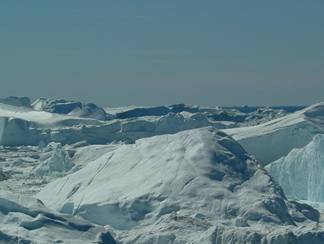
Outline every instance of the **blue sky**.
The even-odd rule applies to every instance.
[[[2,0],[0,4],[0,96],[19,95],[34,98],[42,96],[90,101],[105,105],[115,106],[132,104],[147,105],[182,103],[209,105],[260,105],[309,104],[324,99],[324,0],[299,1],[285,0],[264,1],[260,0],[234,1],[230,0],[219,1],[167,0],[163,1],[147,0],[112,1],[106,0],[87,1],[83,0],[30,1]]]

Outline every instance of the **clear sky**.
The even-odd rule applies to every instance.
[[[92,0],[57,0],[53,1],[35,0],[22,1],[14,0],[0,0],[0,96],[18,95],[35,98],[40,96],[81,100],[87,102],[95,102],[101,105],[115,106],[132,104],[147,105],[182,103],[208,105],[258,105],[309,104],[324,99],[324,0],[318,0],[235,0],[181,0]]]

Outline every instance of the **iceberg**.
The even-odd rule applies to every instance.
[[[324,202],[324,135],[320,134],[315,136],[311,142],[301,149],[294,149],[287,155],[273,162],[266,166],[267,170],[280,185],[287,196],[300,200],[306,200],[314,202]]]
[[[133,144],[123,145],[93,161],[78,171],[48,184],[36,196],[48,207],[53,208],[63,213],[82,217],[94,223],[112,227],[116,240],[123,243],[273,243],[279,240],[288,243],[291,238],[302,243],[306,240],[324,241],[324,230],[310,232],[309,227],[318,225],[319,215],[317,211],[306,205],[288,201],[281,189],[266,172],[241,146],[228,136],[212,127],[188,130],[171,135],[156,136],[138,140]]]
[[[276,160],[288,154],[293,148],[302,148],[311,141],[316,134],[324,133],[324,103],[319,103],[301,110],[259,125],[239,128],[225,129],[224,132],[232,136],[237,141],[250,153],[256,156],[257,159],[264,165]]]

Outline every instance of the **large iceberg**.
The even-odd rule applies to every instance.
[[[311,142],[301,149],[293,149],[288,155],[273,162],[266,166],[267,170],[282,187],[287,196],[300,200],[306,200],[316,202],[324,202],[324,134],[320,134],[315,136]]]
[[[133,144],[121,146],[97,159],[75,173],[59,179],[47,185],[37,196],[47,206],[68,214],[77,215],[98,224],[111,226],[116,234],[116,239],[122,243],[262,243],[308,243],[320,243],[324,241],[324,230],[316,229],[319,219],[319,212],[306,205],[287,201],[281,189],[245,150],[227,135],[210,127],[188,130],[172,135],[157,136],[138,140]]]

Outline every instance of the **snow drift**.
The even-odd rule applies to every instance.
[[[37,196],[47,206],[68,214],[78,215],[98,224],[111,226],[117,234],[116,239],[124,243],[284,243],[288,243],[292,240],[301,243],[320,243],[324,241],[324,232],[314,229],[319,218],[318,212],[307,205],[287,201],[280,187],[274,183],[269,175],[259,167],[258,163],[245,152],[242,147],[225,134],[210,127],[185,131],[172,135],[166,135],[137,140],[135,144],[123,145],[92,162],[79,171],[50,183]]]

